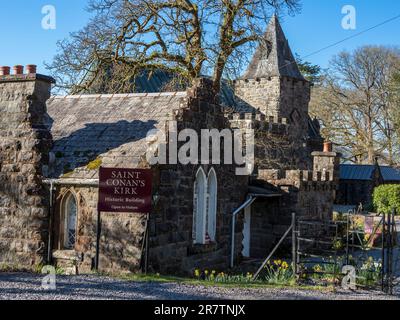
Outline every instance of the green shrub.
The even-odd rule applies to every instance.
[[[382,185],[374,189],[373,196],[373,203],[375,210],[379,213],[383,213],[387,214],[391,213],[394,208],[399,215],[400,213],[400,185]]]

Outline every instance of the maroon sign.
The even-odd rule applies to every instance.
[[[98,210],[104,212],[111,212],[146,213],[150,213],[151,209],[152,191],[152,171],[148,169],[132,169],[110,168],[100,168],[99,175],[99,195]]]

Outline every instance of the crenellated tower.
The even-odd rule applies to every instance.
[[[285,119],[290,127],[287,139],[291,144],[289,153],[297,157],[292,161],[283,160],[287,165],[286,169],[312,169],[312,163],[311,152],[317,150],[310,148],[310,129],[311,121],[308,113],[310,97],[310,83],[303,77],[301,73],[276,15],[274,15],[269,24],[266,32],[261,40],[248,68],[242,77],[235,81],[235,99],[236,109],[242,112],[262,113],[266,118]],[[268,157],[268,153],[260,156]]]

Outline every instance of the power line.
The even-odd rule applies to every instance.
[[[400,18],[400,14],[396,16],[382,22],[369,28],[357,33],[353,35],[336,42],[332,44],[322,48],[307,55],[299,58],[302,59],[302,60],[319,53],[325,50],[347,41],[354,38],[359,36],[379,27],[391,22]],[[296,63],[296,60],[292,62],[288,63],[279,68],[280,69],[284,68],[292,64]]]
[[[376,25],[357,33],[353,35],[343,39],[325,47],[318,50],[307,55],[301,58],[303,59],[307,58],[311,56],[321,52],[325,50],[335,46],[339,44],[354,38],[366,33],[372,30],[384,25],[393,21],[400,18],[400,14],[396,16],[382,22]]]

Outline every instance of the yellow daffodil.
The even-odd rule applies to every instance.
[[[315,272],[321,272],[322,270],[321,266],[319,265],[315,265],[317,266],[313,266],[315,267],[313,268]]]
[[[282,262],[280,261],[282,260],[275,260],[274,263],[276,266],[280,266]]]

